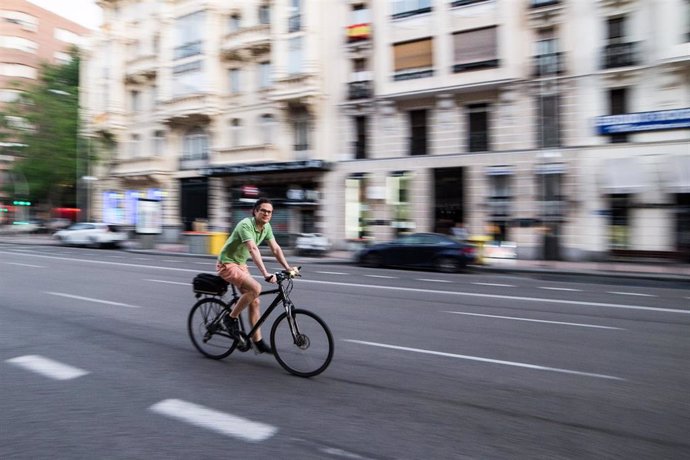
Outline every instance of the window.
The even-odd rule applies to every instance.
[[[191,56],[201,54],[202,50],[203,38],[205,30],[204,26],[205,18],[205,13],[202,11],[178,18],[175,25],[175,42],[174,59],[182,59]]]
[[[38,50],[38,44],[31,40],[25,38],[14,36],[0,36],[0,48],[15,49],[29,53],[36,54]]]
[[[193,128],[185,134],[183,141],[183,150],[182,159],[187,160],[208,159],[208,139],[206,133],[200,128]]]
[[[229,70],[229,89],[231,94],[239,94],[241,91],[241,69],[234,68]]]
[[[489,188],[488,201],[489,220],[493,229],[494,238],[502,241],[507,238],[507,232],[511,218],[512,198],[512,191],[511,187],[513,178],[513,171],[511,167],[507,166],[495,166],[488,169]]]
[[[690,0],[685,0],[684,9],[684,19],[685,17],[684,25],[685,29],[684,30],[685,33],[683,39],[686,42],[690,42]]]
[[[303,65],[302,60],[303,60],[302,37],[295,37],[288,40],[288,74],[293,75],[300,74],[303,69]]]
[[[409,152],[410,155],[414,156],[427,154],[427,145],[428,141],[427,136],[427,110],[423,109],[419,110],[413,110],[409,112],[410,135]]]
[[[308,112],[304,108],[296,111],[292,113],[293,122],[294,144],[294,150],[298,152],[307,151],[310,149],[309,141],[310,121]]]
[[[617,17],[612,17],[607,19],[607,37],[609,42],[621,42],[625,37],[625,30],[626,22],[624,16]]]
[[[61,28],[56,28],[54,31],[54,38],[60,41],[75,45],[82,45],[84,41],[82,37],[75,33]]]
[[[262,62],[258,64],[258,83],[259,89],[264,89],[270,87],[272,83],[271,76],[271,67],[270,62]]]
[[[369,219],[370,211],[366,201],[367,180],[365,173],[355,173],[346,179],[345,188],[345,228],[346,238],[350,240],[360,240],[365,237],[369,236]]]
[[[134,90],[130,92],[130,106],[131,112],[138,112],[141,110],[140,103],[140,92],[136,90]]]
[[[262,142],[266,145],[270,145],[274,143],[274,132],[276,127],[276,123],[273,115],[269,114],[262,114],[259,121],[260,131],[262,138]]]
[[[22,12],[10,10],[2,10],[0,13],[0,17],[4,18],[4,21],[11,24],[15,24],[21,26],[25,30],[35,32],[38,30],[38,20],[36,17]]]
[[[560,57],[558,51],[558,42],[555,36],[555,31],[551,28],[539,30],[537,42],[535,44],[536,67],[535,72],[536,76],[552,75],[560,73]]]
[[[241,26],[241,18],[239,14],[233,14],[229,16],[228,23],[228,28],[229,32],[236,32],[240,30]]]
[[[72,61],[72,57],[70,54],[63,52],[55,52],[54,54],[54,58],[56,62],[63,65],[66,64],[70,63]]]
[[[33,79],[37,79],[37,70],[33,67],[27,65],[19,64],[0,63],[0,76],[15,77],[20,77]]]
[[[302,26],[302,0],[291,0],[291,5],[289,9],[288,28],[288,32],[295,32],[301,30]]]
[[[242,122],[239,118],[235,118],[231,120],[230,127],[230,133],[231,137],[230,139],[231,147],[238,147],[242,145]]]
[[[367,133],[368,123],[368,117],[361,115],[354,117],[355,131],[354,154],[355,159],[367,159],[367,143],[368,137]]]
[[[155,130],[153,137],[153,151],[154,155],[159,156],[164,155],[165,151],[165,131],[161,130]]]
[[[489,150],[489,117],[488,104],[472,104],[467,106],[468,141],[468,152],[481,152]]]
[[[415,224],[412,218],[412,207],[410,202],[412,175],[407,171],[394,171],[386,178],[387,198],[386,203],[392,208],[393,218],[392,225],[396,232],[396,236],[400,236],[404,233],[414,230]]]
[[[391,8],[393,19],[399,19],[419,14],[431,12],[431,0],[391,0]]]
[[[199,93],[203,92],[206,87],[205,75],[203,71],[203,64],[201,60],[179,65],[173,67],[173,95],[176,97],[189,94]]]
[[[259,24],[268,25],[270,24],[270,6],[267,4],[263,4],[259,6],[258,12],[258,16]]]
[[[129,158],[137,158],[142,154],[141,150],[140,139],[140,134],[132,134],[130,138],[129,153]]]
[[[399,43],[393,45],[395,80],[404,80],[427,77],[433,75],[433,61],[432,38]]]
[[[0,103],[6,103],[18,101],[21,98],[22,92],[18,90],[8,89],[0,89]]]
[[[557,147],[561,145],[560,132],[560,120],[559,95],[543,95],[537,97],[538,124],[537,129],[538,136],[537,145],[541,148]]]
[[[627,88],[618,88],[609,90],[609,115],[619,115],[628,113],[627,94]],[[623,143],[628,142],[628,135],[624,133],[611,134],[608,140],[612,143]]]
[[[497,30],[496,26],[468,31],[453,33],[454,53],[454,60],[453,71],[458,72],[470,70],[490,68],[498,67],[497,40]]]
[[[562,171],[555,169],[549,171],[548,164],[545,169],[536,175],[538,196],[540,201],[538,213],[543,217],[554,217],[563,215],[563,201],[562,188],[563,176]]]

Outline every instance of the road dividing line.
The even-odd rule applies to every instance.
[[[45,266],[41,266],[28,264],[11,262],[4,262],[9,265],[14,265],[27,267],[34,268],[46,268]]]
[[[372,275],[368,274],[363,276],[373,278],[388,279],[396,279],[398,278],[394,276],[378,275]]]
[[[98,299],[85,297],[63,293],[55,292],[45,292],[48,294],[63,297],[80,300],[105,304],[109,305],[120,306],[128,308],[142,308],[139,306],[122,303],[109,301]]]
[[[464,355],[441,352],[429,350],[412,348],[379,343],[346,339],[343,341],[359,344],[377,347],[432,355],[474,361],[517,367],[575,375],[591,377],[614,380],[626,380],[618,377],[602,374],[584,372],[566,369],[543,366],[526,363],[499,360],[481,357]]]
[[[177,399],[167,399],[153,405],[149,409],[158,414],[173,418],[196,426],[214,431],[218,433],[251,442],[258,442],[266,440],[273,436],[278,431],[276,427],[218,411],[203,406]]]
[[[316,271],[315,273],[325,274],[334,275],[348,275],[348,273],[342,272],[324,271]]]
[[[609,294],[626,295],[631,296],[650,297],[657,297],[654,295],[642,293],[624,292],[612,291],[608,291]]]
[[[56,380],[67,380],[80,377],[90,372],[74,367],[37,355],[27,355],[6,360],[6,362]]]
[[[427,282],[446,283],[451,283],[454,282],[449,280],[435,279],[417,279],[417,281]]]
[[[192,283],[188,282],[181,282],[164,280],[150,279],[146,279],[146,281],[153,282],[169,284],[182,285],[187,286],[191,286]]]
[[[595,328],[615,330],[626,330],[621,328],[580,323],[576,323],[553,321],[532,319],[515,317],[481,314],[466,312],[449,311],[445,311],[445,313],[460,315],[465,315],[483,317],[503,319],[507,319],[511,320],[533,322],[555,324],[560,325],[575,326],[580,327]]]
[[[580,292],[582,290],[573,288],[553,287],[539,287],[539,289],[549,290],[560,291]]]
[[[486,286],[503,287],[516,287],[513,285],[509,284],[491,283],[477,282],[473,282],[470,284]]]

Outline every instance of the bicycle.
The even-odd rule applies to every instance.
[[[286,270],[275,273],[278,288],[262,292],[261,295],[277,294],[274,299],[251,330],[246,333],[242,314],[239,319],[242,341],[233,339],[229,334],[223,323],[223,319],[228,315],[239,298],[236,288],[218,276],[204,273],[197,275],[193,281],[193,289],[197,298],[203,297],[192,306],[188,318],[188,332],[192,342],[198,351],[208,358],[219,360],[228,356],[236,349],[245,352],[252,348],[250,337],[267,319],[274,309],[281,305],[284,310],[273,322],[270,333],[270,341],[275,359],[289,373],[302,377],[311,377],[322,373],[329,365],[333,357],[334,345],[332,334],[325,322],[313,312],[295,307],[289,296],[293,288],[294,275]],[[227,292],[229,285],[233,296],[227,302],[222,299]]]

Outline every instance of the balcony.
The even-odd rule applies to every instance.
[[[533,76],[538,77],[560,75],[564,73],[564,53],[551,53],[534,56],[533,61],[534,65],[533,72]]]
[[[209,166],[208,154],[195,157],[184,157],[180,158],[179,163],[179,170],[196,170],[206,168]]]
[[[251,57],[270,52],[271,46],[270,25],[261,24],[256,26],[243,28],[236,32],[225,35],[222,40],[221,53],[225,59],[244,61],[249,60]]]
[[[561,3],[560,0],[531,0],[530,3],[530,7],[534,9],[549,6],[553,6],[557,5]]]
[[[301,15],[297,14],[299,15],[294,15],[288,18],[288,32],[290,33],[300,31],[302,28],[302,19]]]
[[[127,178],[133,178],[149,177],[163,173],[169,172],[165,165],[165,160],[161,157],[141,156],[133,158],[121,158],[115,159],[112,163],[112,168],[110,175],[114,177]]]
[[[537,201],[537,211],[540,216],[544,219],[549,221],[549,218],[558,218],[565,217],[567,213],[567,201],[559,200],[549,200],[545,201]]]
[[[564,4],[559,0],[531,0],[527,11],[528,21],[531,28],[538,28],[551,27],[564,21]]]
[[[639,53],[639,42],[626,42],[624,43],[611,43],[603,48],[602,59],[602,69],[610,69],[623,67],[636,66],[640,64]]]
[[[285,76],[276,80],[273,87],[269,93],[269,99],[273,101],[291,102],[292,101],[307,100],[320,94],[318,82],[316,75],[303,73]]]
[[[203,41],[196,41],[194,42],[190,42],[180,46],[174,47],[174,59],[177,60],[186,58],[192,56],[202,54]]]
[[[238,164],[263,163],[267,163],[286,160],[278,149],[274,145],[266,144],[260,144],[258,145],[250,145],[226,148],[214,150],[210,164],[211,167]]]
[[[348,100],[367,99],[373,97],[373,81],[369,80],[364,81],[354,81],[348,83]]]
[[[142,83],[155,78],[157,71],[158,64],[156,55],[141,55],[125,61],[125,83]]]
[[[487,206],[489,213],[492,217],[507,217],[511,215],[511,211],[512,205],[511,197],[490,197],[487,203]]]
[[[171,125],[185,125],[206,124],[214,117],[221,113],[219,100],[217,96],[210,94],[199,93],[177,97],[163,102],[160,109],[156,115],[156,121],[165,123]]]

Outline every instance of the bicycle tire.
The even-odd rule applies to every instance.
[[[209,358],[218,360],[227,357],[234,351],[237,346],[237,341],[231,338],[223,326],[218,323],[218,319],[223,311],[230,308],[222,300],[215,298],[210,297],[199,300],[190,311],[188,318],[188,332],[191,340],[196,349],[205,356]]]
[[[301,334],[301,338],[306,341],[301,344],[296,344],[293,338],[286,312],[282,313],[273,323],[270,336],[275,358],[282,367],[291,374],[302,377],[313,377],[323,372],[329,365],[332,359],[334,351],[334,344],[331,332],[325,322],[317,315],[309,311],[301,309],[294,309],[292,313]]]

